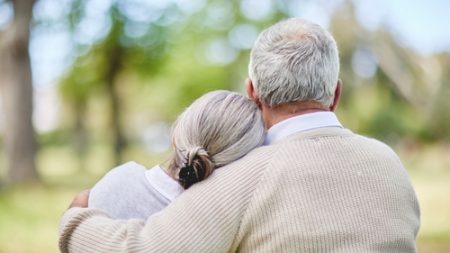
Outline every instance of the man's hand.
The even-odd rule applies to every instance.
[[[75,196],[72,202],[69,207],[69,209],[75,207],[79,207],[84,208],[88,207],[88,202],[90,189],[85,189],[87,190],[82,191]]]

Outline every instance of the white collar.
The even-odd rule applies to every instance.
[[[151,186],[166,198],[172,201],[184,191],[180,184],[166,173],[164,169],[157,165],[152,168],[146,171],[146,179],[150,182]]]
[[[314,129],[318,128],[329,127],[342,127],[341,123],[340,123],[335,114],[335,113],[327,111],[328,112],[319,112],[309,113],[289,118],[278,123],[272,126],[267,132],[265,140],[264,145],[269,145],[283,138],[295,133]]]

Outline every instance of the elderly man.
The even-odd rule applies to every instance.
[[[247,93],[260,107],[268,131],[265,146],[258,148],[243,158],[215,172],[212,177],[186,191],[164,210],[146,220],[113,220],[100,210],[85,208],[88,196],[85,192],[78,195],[61,221],[60,249],[64,252],[359,252],[416,252],[415,241],[419,226],[419,207],[413,188],[407,174],[398,157],[388,146],[375,140],[358,135],[342,127],[334,113],[341,95],[341,84],[338,80],[339,64],[338,52],[335,41],[329,33],[317,25],[301,19],[290,19],[276,24],[261,33],[252,51],[249,72],[250,79],[246,83]]]

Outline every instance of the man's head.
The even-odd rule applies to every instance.
[[[310,103],[328,110],[334,110],[339,96],[340,88],[338,84],[339,62],[338,51],[336,43],[331,34],[318,25],[303,19],[293,18],[278,23],[264,30],[257,39],[251,53],[249,68],[250,81],[247,83],[249,95],[259,103],[267,108],[275,108],[285,104]]]

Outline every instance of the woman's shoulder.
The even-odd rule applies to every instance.
[[[139,164],[135,162],[127,162],[112,169],[101,178],[95,185],[91,190],[90,194],[94,199],[94,196],[98,196],[112,191],[119,187],[123,189],[128,188],[133,185],[136,185],[139,181],[139,179],[144,178],[146,169],[145,166]]]
[[[138,174],[145,173],[146,169],[146,167],[133,161],[128,161],[130,162],[125,163],[114,168],[109,171],[106,175],[106,176],[129,175],[133,175]]]

